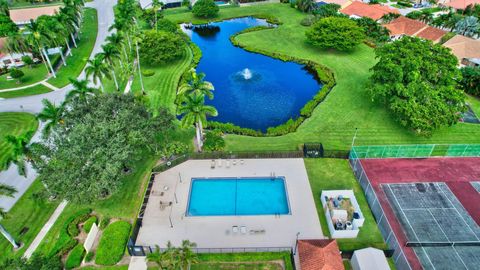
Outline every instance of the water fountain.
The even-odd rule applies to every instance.
[[[250,69],[246,68],[242,70],[241,74],[245,80],[248,80],[252,78],[252,71],[251,73]]]

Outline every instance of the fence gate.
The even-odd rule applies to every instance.
[[[306,143],[303,145],[303,149],[304,157],[307,158],[320,158],[324,156],[324,149],[322,144],[320,143]]]

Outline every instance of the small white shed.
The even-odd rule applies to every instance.
[[[373,270],[371,269],[380,270],[390,270],[388,263],[383,251],[378,249],[369,247],[370,248],[366,248],[354,251],[353,255],[351,259],[351,265],[353,270]]]

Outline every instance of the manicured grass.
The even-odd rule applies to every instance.
[[[473,96],[469,95],[467,98],[467,101],[472,109],[478,118],[479,116],[480,118],[480,98]]]
[[[89,233],[93,225],[97,223],[97,218],[96,216],[92,216],[86,221],[85,222],[83,226],[83,230],[87,233]]]
[[[15,0],[8,4],[10,9],[29,8],[40,7],[44,6],[57,5],[63,5],[62,1],[53,1],[46,3],[39,3],[34,4],[30,3],[33,1],[19,0]]]
[[[47,93],[52,91],[51,89],[41,84],[39,84],[31,87],[19,90],[6,92],[0,92],[0,98],[14,98],[27,96],[40,94]]]
[[[22,78],[20,84],[15,80],[7,80],[7,76],[9,76],[9,72],[0,76],[0,89],[6,89],[15,88],[32,84],[43,80],[47,78],[48,73],[46,67],[43,63],[34,65],[32,68],[26,66],[19,69],[26,74]]]
[[[123,256],[124,252],[127,242],[131,227],[129,223],[125,221],[118,221],[109,225],[104,231],[101,237],[99,245],[97,249],[96,254],[95,263],[101,265],[113,265],[119,262]]]
[[[85,270],[128,270],[128,265],[122,265],[120,266],[103,266],[99,267],[89,266],[80,268],[80,269]]]
[[[337,84],[327,98],[315,110],[312,116],[303,123],[296,132],[284,136],[263,138],[232,135],[226,136],[227,150],[244,150],[247,144],[249,150],[293,150],[305,142],[322,142],[327,149],[349,149],[355,128],[359,128],[356,144],[361,145],[386,144],[431,143],[480,143],[480,125],[472,125],[460,123],[454,126],[440,129],[431,137],[419,137],[400,125],[383,105],[372,102],[371,98],[365,87],[370,74],[369,70],[376,62],[373,49],[363,45],[351,52],[342,53],[329,50],[324,51],[307,44],[304,33],[308,28],[300,25],[301,19],[306,15],[292,8],[287,4],[268,4],[246,7],[221,9],[217,20],[234,17],[258,14],[268,14],[278,17],[283,24],[274,29],[245,33],[237,37],[237,41],[244,45],[260,50],[264,50],[310,60],[326,66],[334,71]],[[184,12],[170,15],[165,16],[178,22],[185,21],[199,21],[190,13]]]
[[[57,78],[51,78],[47,82],[59,88],[61,88],[69,84],[69,78],[77,78],[83,70],[90,55],[94,47],[97,35],[98,28],[97,11],[91,8],[85,8],[84,11],[83,23],[81,28],[80,41],[77,41],[77,48],[71,46],[73,55],[66,58],[67,66],[62,66],[57,72]]]
[[[1,220],[0,222],[13,236],[17,241],[22,243],[23,245],[18,251],[14,252],[12,246],[4,237],[0,237],[0,261],[16,256],[21,256],[29,246],[33,240],[59,204],[59,201],[50,201],[46,199],[35,198],[35,195],[45,191],[43,184],[39,181],[34,181],[30,187],[9,212],[7,219]],[[28,230],[22,234],[21,233],[26,227]]]
[[[233,269],[258,270],[272,270],[283,269],[276,263],[272,263],[272,261],[283,261],[285,264],[285,269],[289,270],[293,269],[291,260],[288,252],[268,252],[264,253],[248,253],[204,254],[199,254],[199,263],[191,266],[191,270],[197,270],[210,269],[214,270]]]
[[[63,227],[70,217],[81,210],[90,208],[100,215],[125,219],[133,222],[143,200],[143,196],[150,171],[156,161],[152,156],[136,163],[133,172],[125,177],[123,184],[118,192],[109,198],[90,205],[81,205],[69,203],[48,233],[36,251],[45,254],[50,254],[55,251],[60,244],[65,241],[64,238]]]
[[[21,135],[29,131],[35,131],[38,126],[38,122],[34,115],[26,113],[18,113],[9,112],[5,113],[0,113],[0,170],[5,168],[5,164],[7,159],[10,155],[12,150],[10,145],[4,140],[7,135],[12,135],[16,136]]]
[[[351,239],[337,239],[340,250],[354,250],[369,247],[374,247],[384,249],[387,247],[379,230],[369,207],[362,189],[356,180],[348,163],[348,160],[342,159],[325,159],[304,159],[309,179],[323,232],[324,235],[328,236],[330,235],[326,221],[326,219],[320,199],[321,190],[349,189],[353,190],[357,201],[365,218],[364,224],[361,228],[357,238]]]

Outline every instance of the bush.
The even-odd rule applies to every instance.
[[[306,17],[301,20],[300,24],[303,26],[310,26],[314,24],[314,23],[318,21],[318,18],[316,16],[312,15],[307,15]]]
[[[85,255],[85,250],[82,244],[77,244],[72,250],[68,256],[66,261],[65,264],[65,268],[68,269],[72,269],[80,266],[83,259],[84,253]]]
[[[110,217],[106,216],[104,216],[101,220],[99,226],[99,227],[102,231],[104,229],[109,225],[110,221]]]
[[[142,70],[142,75],[146,77],[150,77],[154,75],[155,73],[155,71],[154,70],[146,69],[147,70]]]
[[[97,222],[97,218],[96,216],[92,216],[86,220],[83,226],[84,231],[87,233],[89,233],[94,223],[95,224]]]
[[[462,74],[462,79],[459,83],[460,86],[466,93],[480,97],[480,67],[464,67],[460,69]]]
[[[88,215],[92,212],[90,209],[85,209],[77,212],[69,217],[64,224],[61,230],[54,246],[47,255],[50,256],[63,255],[67,253],[78,243],[71,235],[69,231],[70,224],[74,223],[75,219],[80,216]]]
[[[124,254],[125,247],[127,243],[131,227],[129,223],[125,221],[118,221],[109,225],[104,231],[99,244],[97,251],[97,255],[95,261],[96,264],[103,265],[113,265],[119,262],[122,258]]]
[[[161,31],[170,32],[174,33],[177,32],[178,28],[177,24],[167,19],[159,19],[157,22],[157,30]]]
[[[204,148],[207,151],[220,151],[224,149],[225,147],[225,141],[221,135],[221,131],[215,130],[210,132],[209,132],[205,135]]]
[[[156,65],[168,63],[172,61],[181,57],[184,51],[185,43],[179,35],[168,32],[163,31],[147,30],[142,35],[142,40],[140,44],[140,55],[144,62],[148,62],[152,65]]]
[[[24,76],[24,72],[21,70],[14,68],[10,70],[10,75],[13,79],[17,79],[17,82],[20,82],[22,77]]]
[[[413,6],[410,2],[402,1],[398,1],[397,4],[404,7],[411,7]]]
[[[452,38],[456,35],[454,32],[449,32],[447,33],[443,36],[441,37],[440,44],[443,44]]]
[[[88,211],[77,216],[68,226],[67,231],[68,229],[68,233],[71,237],[75,237],[79,235],[80,231],[78,227],[79,224],[85,221],[90,217],[90,212],[92,211]]]
[[[21,59],[26,65],[31,66],[35,63],[34,62],[33,59],[29,56],[27,55],[25,55],[21,57]]]
[[[91,262],[93,260],[94,254],[93,252],[88,252],[85,257],[85,261],[87,262]]]
[[[219,10],[219,8],[215,3],[213,0],[198,0],[194,5],[192,10],[193,14],[197,17],[204,18],[210,18],[214,17],[218,14]]]
[[[361,43],[366,37],[363,29],[352,20],[348,18],[336,17],[328,17],[321,19],[312,26],[306,33],[307,40],[312,44],[323,49],[335,49],[341,51],[351,50]]]
[[[259,137],[264,136],[262,132],[254,130],[249,128],[245,128],[237,126],[231,123],[224,123],[213,121],[209,121],[208,123],[208,127],[209,129],[213,129],[221,131],[225,133],[244,135],[248,136]]]
[[[182,154],[188,152],[188,145],[184,144],[186,143],[178,142],[171,142],[167,144],[163,150],[162,153],[164,157],[169,158],[175,155]]]

